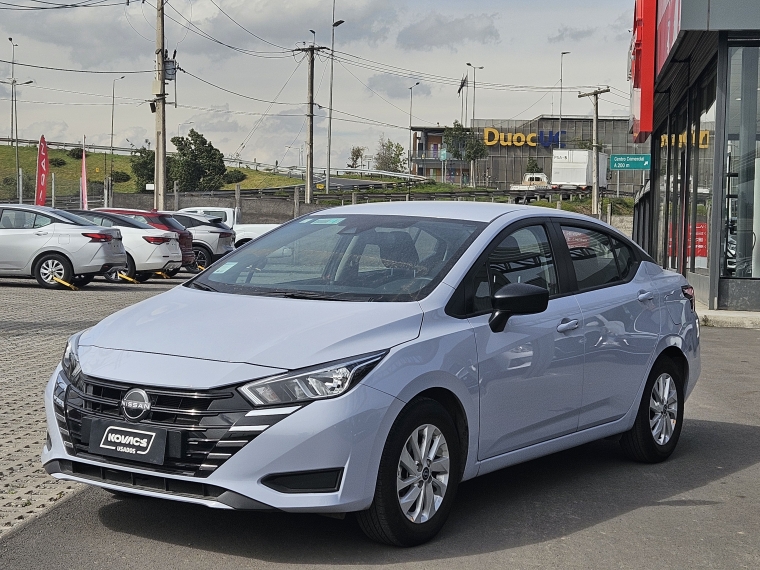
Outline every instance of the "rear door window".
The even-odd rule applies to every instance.
[[[569,250],[573,270],[576,278],[578,289],[582,291],[618,283],[622,280],[618,268],[612,246],[612,238],[601,232],[581,227],[562,225],[562,232]]]

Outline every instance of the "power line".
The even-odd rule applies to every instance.
[[[114,6],[118,6],[122,5],[122,2],[114,2],[106,3],[108,0],[98,0],[95,2],[84,2],[76,4],[57,4],[50,2],[48,6],[32,6],[20,4],[16,4],[5,2],[0,2],[0,10],[15,11],[31,11],[54,10],[80,8],[93,8]]]
[[[62,68],[52,67],[21,63],[16,60],[15,65],[18,66],[27,67],[39,69],[66,72],[80,73],[99,74],[130,74],[153,73],[155,72],[152,70],[127,70],[113,71],[91,70],[85,70]],[[0,63],[12,64],[11,61],[0,59]]]
[[[292,106],[297,106],[302,103],[289,103],[266,100],[242,94],[228,89],[215,84],[191,73],[182,68],[178,67],[179,70],[201,82],[220,90],[237,96],[243,98],[259,102],[272,104]]]

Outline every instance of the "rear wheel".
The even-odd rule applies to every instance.
[[[412,546],[424,543],[433,538],[443,526],[451,509],[461,473],[461,461],[458,435],[452,419],[444,408],[434,400],[424,398],[413,402],[399,415],[389,434],[381,459],[374,499],[369,509],[356,514],[359,525],[367,536],[375,541],[398,546]]]
[[[61,254],[50,253],[42,256],[35,265],[33,273],[37,281],[42,287],[54,289],[55,288],[65,288],[65,286],[60,284],[56,279],[69,283],[73,281],[73,271],[72,266],[68,259]]]
[[[147,282],[150,279],[154,276],[154,273],[150,272],[139,272],[135,274],[134,279],[141,283]]]
[[[202,245],[193,245],[193,252],[195,256],[195,263],[191,266],[187,266],[186,269],[191,273],[198,273],[207,267],[212,263],[212,253],[208,248]]]
[[[628,457],[640,462],[655,463],[663,461],[673,453],[679,439],[682,427],[684,406],[683,377],[674,362],[668,359],[662,359],[655,363],[644,390],[635,422],[633,427],[621,437],[620,443],[623,450]]]
[[[169,277],[173,277],[177,275],[179,272],[181,268],[177,268],[175,269],[174,269],[166,271],[165,272]]]
[[[123,268],[113,269],[103,275],[107,281],[114,283],[121,282],[123,281],[119,276],[120,273],[134,279],[136,271],[135,263],[132,257],[127,253],[127,265],[126,269]]]

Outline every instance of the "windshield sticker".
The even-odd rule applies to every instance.
[[[312,221],[314,219],[310,218],[306,218],[306,219],[300,221],[299,223],[302,224],[308,223]]]
[[[226,272],[237,264],[237,262],[227,262],[213,272],[213,274],[222,274]]]
[[[316,225],[316,224],[335,225],[339,224],[345,220],[345,218],[318,218],[312,220],[311,224]]]

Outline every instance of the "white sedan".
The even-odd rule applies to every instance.
[[[151,278],[156,271],[170,271],[181,266],[182,255],[179,245],[179,235],[175,232],[160,230],[134,219],[116,214],[97,211],[79,210],[72,210],[71,212],[96,224],[103,227],[118,227],[121,232],[124,246],[127,253],[127,270],[109,272],[104,275],[108,281],[116,282],[120,280],[119,273],[123,273],[130,278],[143,282]]]

